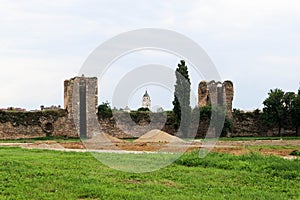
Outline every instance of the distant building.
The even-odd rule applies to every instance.
[[[130,113],[131,110],[130,109],[127,105],[124,109],[124,111]]]
[[[1,108],[0,110],[3,111],[11,111],[24,112],[27,110],[23,108],[19,108],[9,107],[7,108]]]
[[[146,89],[144,96],[143,94],[142,105],[143,108],[148,108],[150,111],[151,105],[151,100],[149,94],[148,95],[147,91]]]
[[[44,105],[41,105],[40,108],[41,111],[46,110],[60,110],[61,108],[61,106],[59,105],[57,106],[53,105],[49,107],[45,107]]]
[[[164,109],[162,107],[158,107],[156,111],[156,112],[160,112],[158,113],[163,112],[164,112]]]

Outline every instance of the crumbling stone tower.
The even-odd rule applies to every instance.
[[[224,103],[227,107],[226,112],[227,117],[232,118],[232,103],[234,95],[234,89],[233,84],[231,81],[227,80],[222,83],[221,82],[209,81],[211,82],[202,81],[199,83],[198,90],[198,105],[199,107],[203,107],[210,104],[224,105]]]
[[[88,137],[92,137],[98,129],[98,123],[96,113],[97,113],[98,97],[98,81],[96,77],[86,77],[85,78],[83,74],[82,77],[75,77],[64,81],[64,107],[68,113],[68,117],[73,120],[75,126],[78,131],[78,135],[83,138]]]

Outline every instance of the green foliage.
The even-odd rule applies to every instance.
[[[292,102],[291,107],[291,112],[290,110],[291,117],[291,121],[296,130],[296,135],[298,135],[298,130],[300,126],[300,91],[299,89],[299,94],[295,95],[295,96]]]
[[[98,115],[102,118],[110,118],[114,115],[112,115],[112,110],[110,104],[108,102],[104,102],[98,106]]]
[[[145,121],[149,123],[151,122],[150,115],[149,116],[149,111],[131,111],[130,114],[131,119],[136,123],[138,124],[141,121]]]
[[[296,94],[292,92],[285,92],[279,89],[274,89],[276,90],[271,90],[267,99],[263,102],[264,106],[264,121],[270,125],[273,126],[277,126],[278,128],[278,134],[281,135],[281,128],[288,128],[292,126],[294,127],[296,131],[296,135],[298,134],[298,130],[300,126],[300,94]]]
[[[151,110],[149,108],[145,107],[141,107],[140,109],[139,107],[137,111],[142,112],[149,112]]]
[[[284,91],[283,91],[280,89],[273,89],[275,90],[270,90],[268,98],[263,102],[264,106],[263,110],[266,117],[265,118],[266,122],[270,124],[271,125],[277,125],[278,127],[278,132],[279,136],[281,133],[281,129],[283,126],[285,114],[284,99]]]
[[[295,150],[291,152],[290,155],[296,156],[300,156],[300,150]]]
[[[173,104],[173,113],[174,111],[176,121],[175,122],[175,128],[179,126],[180,130],[186,138],[188,136],[190,121],[191,123],[191,117],[190,96],[190,90],[191,90],[190,86],[191,84],[188,72],[188,69],[186,64],[184,60],[181,60],[177,68],[175,73],[176,77],[176,81],[175,88]]]
[[[204,117],[209,118],[211,117],[211,105],[207,105],[207,106],[200,107],[200,117]]]
[[[41,150],[31,150],[16,148],[0,147],[1,154],[0,159],[0,199],[163,199],[279,199],[299,199],[300,195],[300,174],[299,170],[300,166],[299,160],[286,160],[276,157],[265,157],[254,154],[250,155],[238,156],[212,153],[204,158],[198,158],[198,152],[189,153],[184,155],[172,165],[154,172],[140,174],[126,173],[112,169],[100,163],[90,153],[78,153]],[[160,154],[145,155],[155,159],[160,159]],[[122,154],[128,159],[132,158],[133,154]],[[114,159],[116,154],[107,154]]]
[[[234,128],[233,123],[233,121],[226,116],[225,112],[225,108],[222,106],[215,106],[213,110],[211,105],[207,105],[207,106],[200,107],[200,119],[207,118],[211,120],[212,125],[216,127],[222,128],[221,132],[221,136],[223,137],[227,135],[228,132],[233,132]],[[219,124],[220,120],[224,120],[224,124]],[[214,112],[214,119],[211,119],[212,117],[212,112]],[[219,127],[219,126],[223,126],[221,127]]]
[[[221,135],[223,137],[225,137],[229,131],[231,134],[234,130],[234,128],[233,121],[227,117],[225,117],[224,127],[223,127]]]

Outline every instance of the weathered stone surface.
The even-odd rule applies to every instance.
[[[274,128],[270,127],[266,124],[262,118],[262,113],[257,110],[252,112],[247,112],[236,110],[233,114],[234,131],[231,136],[235,137],[254,136],[281,136],[279,135],[278,134],[278,128]],[[282,132],[282,136],[295,136],[295,130],[293,130],[293,127],[288,127],[287,129],[283,129]]]
[[[103,132],[119,138],[127,138],[138,137],[147,132],[153,129],[158,129],[176,135],[176,131],[173,126],[174,122],[172,115],[160,113],[122,113],[114,114],[114,117],[103,119],[96,115],[98,100],[98,89],[97,78],[81,77],[77,77],[64,81],[64,103],[65,109],[51,110],[35,112],[20,112],[16,111],[12,112],[4,111],[0,111],[0,139],[32,138],[50,136],[79,137],[79,114],[80,104],[79,87],[80,81],[85,83],[86,99],[87,129],[88,137],[91,137],[94,133]],[[198,104],[200,108],[213,102],[219,104],[226,103],[227,107],[227,116],[233,119],[234,127],[234,131],[230,135],[234,137],[243,136],[277,136],[277,129],[270,128],[263,122],[260,112],[237,112],[232,113],[232,103],[234,95],[234,89],[232,81],[226,81],[222,83],[213,81],[209,82],[201,81],[198,88]],[[205,137],[211,120],[207,117],[200,116],[200,121],[193,119],[189,130],[198,130],[193,134],[189,137]],[[291,135],[295,132],[291,130],[283,130],[283,135]]]
[[[79,136],[73,121],[66,114],[65,116],[59,115],[58,117],[54,115],[46,118],[40,118],[41,123],[32,123],[31,118],[23,118],[21,116],[17,124],[14,118],[0,122],[0,139],[34,138],[39,137],[44,137],[47,135],[54,136],[79,137]],[[246,112],[233,112],[234,131],[231,134],[232,137],[255,136],[277,136],[277,129],[270,128],[262,121],[260,113]],[[103,132],[118,138],[128,138],[137,137],[148,130],[154,129],[161,126],[161,124],[154,123],[150,126],[146,126],[150,123],[149,118],[144,114],[133,117],[137,126],[133,129],[131,129],[126,122],[117,124],[114,118],[110,118],[104,119],[100,118],[95,120],[99,121],[99,126]],[[200,122],[192,121],[191,126],[191,130],[199,129],[196,132],[189,137],[205,137],[207,133],[210,121],[209,117],[200,117]],[[169,133],[176,136],[176,131],[173,126],[174,120],[171,116],[168,116],[161,129],[161,130]],[[295,134],[291,128],[290,130],[283,130],[282,134],[286,136]],[[52,127],[48,133],[43,126],[48,123],[52,123]],[[123,130],[129,130],[131,134],[126,134]],[[155,116],[157,113],[153,113],[154,117],[160,118],[162,116]],[[24,115],[23,111],[20,115],[20,116]],[[18,112],[13,114],[18,115]]]
[[[77,133],[72,120],[68,118],[67,113],[61,109],[56,111],[49,112],[45,111],[35,112],[34,113],[30,112],[26,112],[4,113],[7,115],[14,115],[11,117],[7,117],[5,121],[3,121],[4,115],[1,115],[2,119],[0,125],[0,139],[9,139],[28,138],[32,138],[50,136],[60,136],[73,137],[77,137]],[[31,116],[35,116],[34,118]]]
[[[219,82],[212,81],[208,82],[204,81],[201,81],[198,86],[198,105],[199,107],[203,107],[210,104],[219,105],[226,105],[226,111],[227,117],[231,118],[232,120],[232,103],[234,95],[234,90],[233,83],[230,81],[224,81],[223,83]]]
[[[84,87],[86,97],[85,101],[86,119],[86,126],[87,130],[86,131],[87,137],[91,137],[100,130],[98,122],[96,112],[97,114],[98,96],[98,81],[96,77],[87,77],[81,76],[83,77],[76,77],[71,79],[64,82],[64,106],[68,113],[68,118],[73,121],[79,135],[80,125],[80,112],[83,110],[80,110],[80,85],[83,84],[85,88]]]

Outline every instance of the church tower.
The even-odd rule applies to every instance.
[[[151,102],[149,94],[148,95],[147,91],[146,89],[144,96],[143,94],[142,105],[143,108],[148,108],[150,111],[151,106]]]

